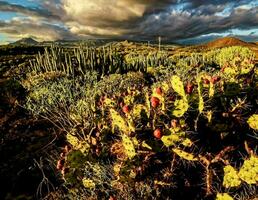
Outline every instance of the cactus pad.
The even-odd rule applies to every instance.
[[[234,200],[229,194],[225,193],[218,193],[216,196],[216,200]]]
[[[121,131],[126,134],[130,133],[129,132],[129,128],[128,125],[126,121],[118,112],[113,109],[110,109],[110,113],[112,121],[112,127],[113,133],[116,126],[117,127],[118,127],[120,131]]]
[[[171,81],[172,87],[174,90],[176,92],[182,97],[184,98],[186,96],[184,88],[184,85],[179,76],[174,75],[173,77],[172,75]]]
[[[122,137],[122,142],[125,149],[125,152],[129,159],[135,158],[134,157],[136,154],[134,146],[134,143],[128,136],[124,135]]]
[[[252,129],[257,130],[258,130],[258,114],[255,114],[253,115],[249,118],[247,122]]]
[[[239,172],[238,175],[242,180],[249,184],[257,184],[258,182],[258,158],[256,156],[252,155],[249,159],[245,160],[243,166],[241,167]]]
[[[238,176],[237,171],[237,170],[230,165],[228,165],[224,167],[224,173],[223,186],[226,188],[236,187],[240,185],[241,183],[241,181]]]
[[[186,160],[191,161],[198,161],[198,157],[197,159],[192,153],[189,153],[177,148],[173,148],[172,151],[180,157]]]
[[[172,113],[175,117],[182,117],[188,109],[189,108],[188,101],[185,99],[179,99],[179,100],[177,99],[174,104],[175,106],[175,108]]]

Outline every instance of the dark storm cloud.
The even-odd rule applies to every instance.
[[[180,2],[189,3],[188,7],[193,8],[197,8],[201,6],[208,5],[223,5],[231,3],[235,5],[245,4],[249,4],[248,3],[252,2],[252,0],[183,0]]]
[[[220,33],[228,30],[233,28],[246,29],[252,28],[258,26],[258,16],[256,7],[248,10],[246,9],[236,9],[227,17],[218,16],[214,15],[195,15],[189,12],[184,11],[179,13],[175,12],[161,14],[158,19],[154,17],[150,17],[143,23],[139,33],[136,29],[134,34],[139,34],[143,38],[151,38],[161,36],[169,40],[175,40],[187,38],[194,37],[205,34],[214,33]]]
[[[61,2],[70,22],[69,27],[74,34],[98,36],[115,37],[146,39],[153,39],[158,36],[162,36],[169,40],[174,40],[191,37],[195,37],[199,35],[215,32],[219,33],[234,28],[246,29],[257,27],[257,7],[249,9],[239,9],[238,6],[245,5],[251,1],[246,1],[228,0],[224,1],[204,0],[199,1],[195,0],[171,1],[151,1],[121,0],[120,5],[114,2],[109,4],[105,1],[101,0],[97,0],[93,2],[89,0],[62,0]],[[217,15],[216,14],[223,11],[227,7],[229,16]],[[180,2],[185,5],[180,10],[174,9]],[[89,2],[83,5],[83,2]]]

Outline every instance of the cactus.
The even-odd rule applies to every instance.
[[[187,147],[191,147],[193,144],[193,142],[188,138],[184,139],[181,143],[183,146]]]
[[[121,131],[126,134],[129,134],[130,130],[126,121],[118,112],[113,109],[110,109],[110,113],[112,121],[112,129],[114,133],[115,127],[118,127],[120,131]]]
[[[174,148],[171,150],[181,158],[189,161],[198,161],[198,158],[197,158],[191,153],[186,152],[178,148]]]
[[[175,107],[172,113],[174,116],[178,117],[182,117],[188,109],[189,107],[188,101],[185,99],[179,99],[179,100],[177,99],[174,104]]]
[[[210,83],[209,92],[209,98],[212,98],[213,97],[215,93],[214,85],[211,81]]]
[[[239,171],[238,176],[244,181],[249,184],[257,184],[258,182],[258,160],[257,156],[253,155],[251,155],[251,157],[249,159],[245,160],[242,166]]]
[[[250,117],[249,118],[247,121],[247,122],[252,129],[257,130],[258,130],[258,114],[255,114]]]
[[[230,191],[235,196],[241,195],[244,189],[250,190],[257,186],[257,158],[254,154],[255,150],[246,151],[251,157],[244,160],[243,165],[238,168],[232,167],[240,165],[235,153],[224,155],[229,151],[239,151],[243,153],[244,149],[240,147],[244,139],[253,146],[255,143],[257,127],[257,116],[254,104],[256,100],[257,70],[251,67],[253,61],[245,60],[248,66],[243,69],[244,59],[239,66],[238,60],[227,61],[221,50],[216,50],[205,53],[182,53],[177,57],[173,55],[173,65],[160,53],[142,53],[117,50],[113,47],[90,48],[81,46],[75,49],[61,51],[54,49],[48,49],[43,55],[39,54],[35,62],[31,62],[32,70],[42,73],[47,77],[57,71],[71,83],[61,89],[60,96],[57,91],[51,95],[58,98],[51,98],[50,90],[55,85],[35,81],[35,85],[43,85],[39,87],[34,87],[29,96],[31,106],[34,101],[53,105],[57,105],[53,117],[54,121],[58,121],[61,128],[68,132],[66,140],[71,144],[72,150],[61,159],[66,161],[65,165],[69,171],[69,176],[80,190],[99,196],[96,198],[108,198],[112,195],[129,194],[124,199],[143,199],[146,191],[139,191],[137,185],[141,184],[150,187],[156,186],[154,191],[147,191],[156,198],[163,198],[167,191],[172,191],[168,198],[177,198],[176,193],[185,187],[178,183],[179,188],[172,188],[171,181],[187,181],[188,175],[184,163],[188,163],[191,172],[196,169],[190,164],[197,166],[196,170],[201,170],[189,182],[195,182],[195,179],[200,180],[200,185],[204,185],[207,198],[213,198],[217,193],[216,188],[220,188],[221,192]],[[148,73],[133,73],[142,76],[141,86],[135,79],[136,75],[130,76],[130,85],[124,78],[127,74],[120,75],[104,76],[113,73],[124,73],[128,70],[144,71]],[[96,70],[96,86],[83,86],[85,71]],[[99,164],[103,161],[111,165],[111,171],[104,170]],[[225,193],[218,193],[216,199],[232,199]],[[192,89],[184,88],[183,82],[186,78],[186,72],[189,78],[188,82]],[[224,79],[219,84],[212,78],[219,74]],[[224,76],[218,69],[220,64],[226,64]],[[104,177],[113,172],[115,176],[108,182]],[[83,89],[77,94],[71,92],[81,87]],[[198,198],[204,198],[205,193],[198,193]],[[217,94],[215,89],[221,89],[221,96]],[[112,193],[108,189],[112,181]],[[232,96],[228,94],[230,89],[234,92]],[[239,93],[235,93],[235,87],[239,88]],[[245,136],[255,134],[253,138]],[[132,191],[132,198],[127,198]],[[248,84],[255,87],[244,87]],[[224,178],[221,172],[224,168]],[[248,129],[247,123],[253,130]],[[219,61],[216,54],[220,54]],[[65,175],[65,180],[69,183],[68,179]]]
[[[125,152],[129,159],[131,159],[135,157],[136,153],[134,146],[134,144],[132,140],[127,136],[125,134],[123,135],[122,136],[122,142],[125,149]]]
[[[226,188],[236,187],[240,185],[241,183],[241,181],[238,176],[237,172],[238,171],[231,166],[232,165],[228,165],[224,167],[224,173],[223,186]]]
[[[178,117],[182,117],[185,113],[188,110],[189,106],[186,94],[184,88],[183,82],[181,80],[179,76],[172,76],[171,81],[172,87],[175,91],[176,92],[183,98],[181,99],[177,99],[174,104],[175,108],[172,113],[174,116]]]
[[[202,95],[202,88],[201,81],[202,77],[200,74],[196,79],[198,87],[197,88],[198,91],[199,101],[198,107],[199,113],[202,113],[204,109],[204,101]]]
[[[74,147],[75,147],[79,146],[80,142],[80,140],[75,136],[70,133],[68,133],[66,137],[67,141]]]
[[[147,113],[147,109],[146,106],[145,106],[142,104],[136,104],[133,108],[132,114],[134,119],[135,117],[137,119],[141,118],[141,115],[143,111]]]
[[[82,152],[84,154],[88,154],[88,153],[90,149],[90,145],[85,141],[79,140],[78,137],[75,136],[70,133],[68,133],[66,137],[68,142],[71,144],[74,150],[78,150]]]
[[[96,186],[93,180],[87,178],[83,178],[82,181],[83,186],[88,189],[95,189],[95,185]]]
[[[216,200],[234,200],[229,194],[225,193],[217,193],[216,198]]]
[[[186,99],[186,95],[185,93],[184,86],[183,82],[182,82],[180,77],[175,75],[173,77],[172,75],[171,82],[173,90],[179,94],[183,99]]]
[[[161,140],[166,147],[174,146],[175,145],[180,142],[184,141],[185,137],[185,132],[179,130],[171,129],[170,130],[170,135],[168,135],[162,136]]]

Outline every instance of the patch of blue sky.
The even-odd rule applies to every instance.
[[[0,45],[7,44],[10,42],[14,41],[6,35],[7,34],[1,33],[0,34]]]
[[[184,11],[185,9],[189,4],[190,3],[178,3],[180,4],[175,4],[170,7],[170,9],[180,12]]]
[[[249,3],[238,6],[237,8],[250,9],[258,6],[258,1],[250,1]]]
[[[234,7],[234,5],[232,4],[228,4],[230,5],[227,5],[225,9],[223,11],[215,13],[215,16],[223,17],[227,17],[231,15],[229,14],[231,14]]]
[[[14,4],[20,5],[26,7],[38,7],[39,5],[39,3],[35,0],[4,0],[9,3]]]
[[[10,12],[0,11],[0,20],[4,21],[9,20],[11,20],[13,18],[18,16],[19,15],[15,12]]]
[[[252,29],[245,30],[239,29],[232,29],[228,31],[230,33],[234,35],[256,35],[257,37],[258,33],[258,28],[254,28]]]
[[[6,35],[0,33],[0,41],[4,41],[6,39]]]

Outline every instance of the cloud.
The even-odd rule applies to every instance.
[[[24,16],[22,21],[13,20],[9,22],[9,26],[0,28],[0,32],[5,32],[14,35],[30,34],[40,38],[66,39],[87,38],[113,38],[134,39],[155,40],[157,36],[161,36],[167,40],[179,40],[187,38],[194,38],[212,33],[222,33],[234,28],[243,29],[252,29],[258,27],[258,21],[257,6],[253,4],[250,7],[252,0],[162,0],[84,0],[33,0],[38,3],[38,7],[32,8],[0,1],[0,11],[8,11],[20,13]]]
[[[164,13],[160,15],[159,20],[154,17],[150,17],[143,23],[141,28],[138,33],[143,37],[151,38],[159,35],[170,40],[175,40],[194,37],[210,33],[220,33],[228,30],[233,28],[246,29],[258,26],[258,19],[257,8],[247,10],[245,9],[239,9],[235,10],[227,17],[218,16],[214,15],[195,15],[189,11],[177,12],[173,11],[169,13]]]
[[[0,21],[0,32],[6,34],[10,37],[8,38],[17,39],[25,37],[33,37],[40,41],[56,40],[60,39],[64,39],[75,38],[70,32],[70,31],[60,26],[37,21],[38,20],[20,18],[16,18],[10,21]]]
[[[181,11],[176,10],[172,7],[177,5],[178,1],[166,1],[144,0],[140,1],[132,0],[112,0],[108,1],[104,0],[61,0],[61,4],[66,14],[66,24],[72,33],[82,35],[89,36],[118,37],[136,39],[154,39],[159,35],[169,40],[175,40],[190,37],[195,37],[202,34],[206,34],[211,32],[215,32],[219,33],[226,30],[237,27],[242,28],[250,28],[258,25],[258,20],[256,12],[257,8],[247,9],[240,9],[234,8],[248,1],[242,1],[228,0],[224,1],[198,0],[189,0],[181,1],[183,6]],[[217,16],[216,13],[224,11],[230,4],[229,16]]]
[[[7,2],[1,1],[0,2],[0,11],[9,12],[14,12],[23,14],[29,16],[38,17],[42,17],[50,19],[59,19],[59,16],[58,16],[53,13],[52,13],[45,9],[34,7],[36,8],[31,8],[25,7],[21,5],[11,4]]]

